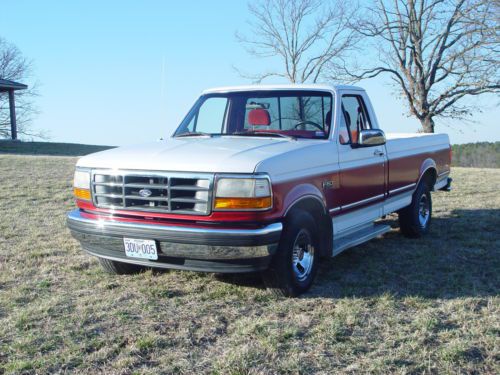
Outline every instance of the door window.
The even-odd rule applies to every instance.
[[[339,140],[341,144],[354,144],[358,143],[359,131],[372,128],[362,97],[357,95],[344,95],[342,98],[342,119],[339,131]]]

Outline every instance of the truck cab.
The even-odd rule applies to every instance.
[[[105,270],[115,273],[131,273],[146,267],[170,268],[222,273],[261,272],[268,288],[280,295],[295,296],[307,291],[311,285],[322,257],[332,256],[391,230],[389,226],[376,222],[385,215],[398,212],[402,234],[415,238],[425,235],[430,229],[432,209],[431,191],[449,190],[451,154],[448,136],[444,134],[385,134],[378,122],[367,93],[362,88],[350,86],[285,85],[281,86],[249,86],[212,89],[203,92],[171,137],[165,141],[117,148],[83,157],[77,162],[74,185],[77,208],[68,214],[68,226],[85,251],[98,257]]]

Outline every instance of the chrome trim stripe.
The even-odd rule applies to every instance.
[[[349,212],[345,212],[332,217],[332,221],[334,230],[334,236],[343,236],[350,233],[364,225],[371,223],[381,217],[380,210],[382,210],[384,216],[406,206],[411,202],[412,192],[408,191],[401,194],[390,197],[384,200]]]
[[[384,194],[380,194],[380,195],[375,196],[359,201],[351,203],[347,205],[340,207],[343,209],[347,209],[358,206],[363,204],[368,203],[373,201],[384,197],[385,196]]]
[[[275,233],[281,232],[283,228],[282,223],[278,222],[270,224],[264,227],[256,229],[231,229],[184,227],[180,226],[157,225],[147,224],[122,222],[114,220],[108,220],[100,219],[96,220],[83,217],[78,209],[68,212],[67,218],[71,221],[86,224],[92,224],[99,228],[106,229],[120,228],[121,229],[132,229],[151,230],[159,233],[163,232],[168,233],[199,234],[207,234],[239,236],[245,237],[252,236],[263,236]]]
[[[329,213],[335,213],[341,210],[341,209],[340,205],[339,207],[336,207],[329,210]]]
[[[416,186],[416,183],[414,183],[401,187],[397,188],[389,191],[389,194],[394,194],[408,189],[412,188]]]

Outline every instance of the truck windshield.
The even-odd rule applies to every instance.
[[[251,91],[220,94],[208,94],[200,97],[173,135],[177,137],[182,137],[202,135],[269,136],[326,139],[329,134],[332,115],[332,97],[330,93],[318,91]]]

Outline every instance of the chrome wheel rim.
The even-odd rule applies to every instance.
[[[423,194],[420,199],[419,204],[419,215],[418,213],[419,218],[419,222],[422,228],[425,228],[429,220],[430,216],[430,208],[429,201],[427,197],[427,195]]]
[[[302,229],[297,235],[293,247],[292,264],[294,273],[298,281],[303,281],[308,278],[312,270],[314,259],[314,247],[313,247],[310,235],[306,230]]]

